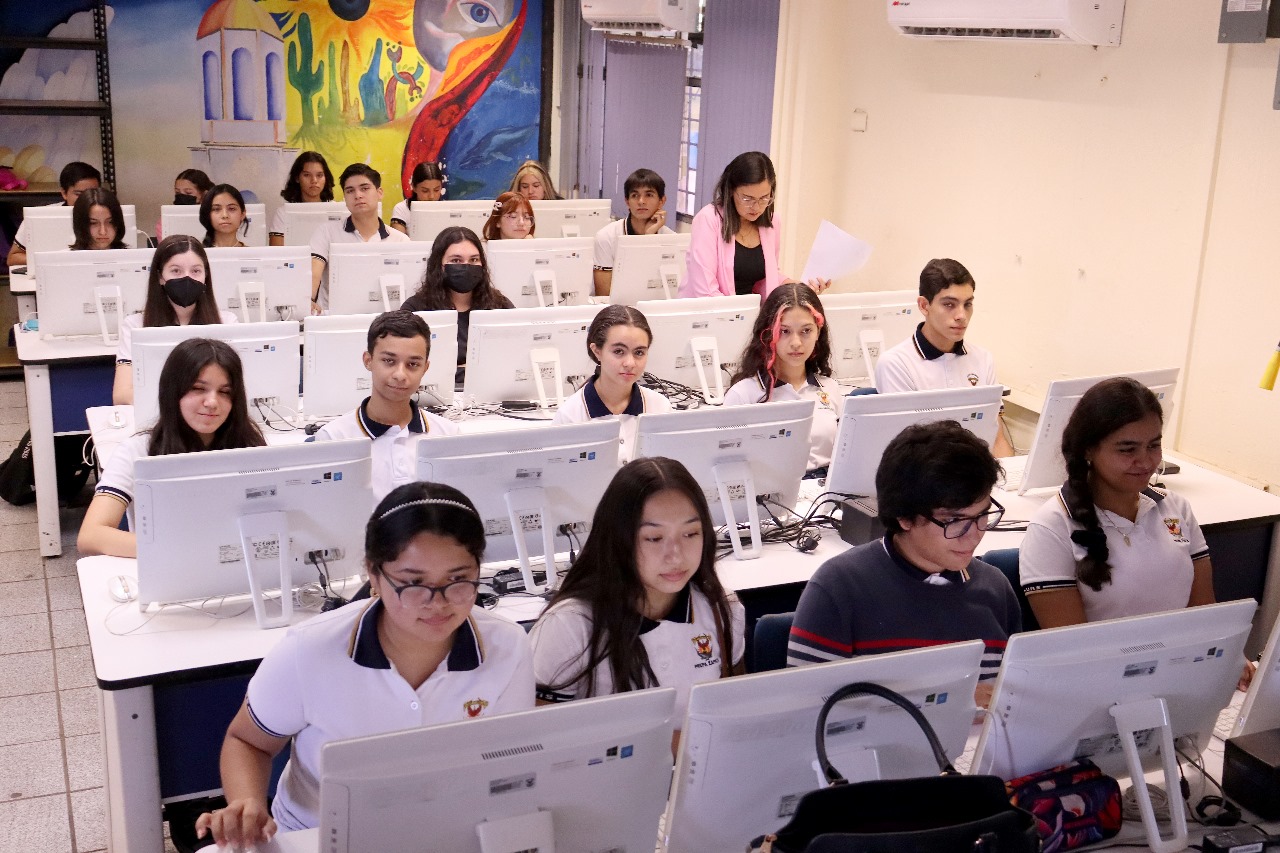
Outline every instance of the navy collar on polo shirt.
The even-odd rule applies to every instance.
[[[356,664],[372,669],[390,669],[391,665],[378,637],[377,625],[383,606],[381,598],[374,598],[364,610],[353,629],[349,643],[348,654]],[[448,671],[468,671],[476,669],[484,660],[483,647],[472,620],[468,617],[455,632],[452,646],[447,659]]]
[[[660,622],[667,622],[683,624],[693,624],[694,616],[690,584],[687,585],[678,593],[668,614],[661,620],[653,620],[646,617],[642,617],[640,633],[642,635],[659,627]]]
[[[367,410],[371,397],[366,397],[357,411],[357,420],[362,430],[373,439],[379,438],[390,429],[391,425],[381,423],[369,417]],[[420,409],[416,406],[411,406],[411,418],[407,426],[408,432],[419,433],[425,432],[425,422]]]
[[[584,387],[584,401],[589,418],[609,417],[614,414],[603,402],[594,387],[595,380],[593,377]],[[636,416],[644,413],[643,398],[638,384],[633,384],[631,398],[626,409],[621,414]]]
[[[343,226],[343,230],[349,233],[356,233],[356,228],[354,224],[353,217],[349,215],[346,219]],[[378,220],[378,233],[381,240],[386,240],[389,235],[387,228],[380,218]]]
[[[821,386],[816,373],[806,373],[806,381],[808,385],[821,389]],[[767,386],[766,382],[768,375],[763,369],[757,378],[763,388]],[[773,388],[778,388],[788,384],[786,381],[778,377],[774,377],[773,382]]]
[[[881,541],[884,549],[895,565],[901,569],[912,578],[921,582],[927,582],[930,577],[939,575],[950,583],[957,585],[963,584],[967,579],[966,574],[958,571],[945,570],[937,573],[927,572],[921,569],[910,562],[902,555],[893,542],[891,534],[886,534]]]
[[[927,340],[922,331],[925,323],[921,322],[917,327],[913,337],[917,353],[925,360],[934,360],[948,353],[939,349]],[[961,357],[967,354],[962,340],[955,343],[950,353]]]

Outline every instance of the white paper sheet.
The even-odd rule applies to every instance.
[[[823,219],[815,236],[801,280],[807,282],[814,278],[834,280],[858,271],[867,263],[872,251],[872,245],[849,234],[828,221]]]

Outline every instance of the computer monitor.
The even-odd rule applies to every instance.
[[[1228,736],[1235,737],[1280,728],[1280,618],[1273,626],[1258,664],[1258,668],[1242,701],[1237,719]]]
[[[41,337],[51,339],[100,335],[105,345],[117,344],[120,321],[129,314],[142,311],[145,305],[150,264],[154,253],[152,249],[124,249],[100,251],[54,251],[41,253],[41,275],[35,280]]]
[[[206,230],[199,220],[199,205],[176,205],[161,205],[161,232],[166,237],[176,235],[188,235],[202,240],[206,234]],[[267,217],[264,203],[246,203],[245,208],[248,225],[247,230],[243,225],[238,233],[238,239],[248,247],[266,247],[268,242]]]
[[[846,398],[832,453],[826,488],[833,492],[869,496],[875,494],[875,476],[887,444],[908,426],[945,420],[954,420],[992,446],[998,434],[1003,387],[996,385],[925,391],[851,396]]]
[[[432,244],[441,231],[451,227],[465,227],[470,229],[479,237],[487,220],[493,209],[494,199],[474,199],[470,200],[410,201],[409,234],[412,240]]]
[[[760,495],[787,508],[794,508],[809,456],[809,442],[814,406],[813,401],[797,400],[754,405],[703,408],[689,411],[637,416],[637,457],[667,456],[682,463],[699,484],[707,498],[715,525],[728,524],[730,541],[737,559],[755,559],[761,555]],[[743,546],[739,525],[748,523],[751,547]]]
[[[653,335],[646,370],[656,376],[700,390],[709,404],[723,403],[723,395],[739,365],[760,309],[760,298],[754,295],[687,298],[639,302],[635,306],[646,316]]]
[[[486,533],[486,561],[519,560],[527,591],[541,591],[548,585],[534,583],[532,567],[534,557],[541,557],[544,565],[554,564],[554,553],[569,551],[571,542],[565,531],[574,530],[578,547],[586,539],[596,507],[618,469],[619,423],[614,419],[602,419],[582,424],[555,425],[489,433],[448,436],[417,442],[419,480],[447,483],[463,491],[473,501],[484,522]],[[554,573],[548,573],[548,581],[554,582]]]
[[[815,728],[820,709],[829,695],[846,684],[863,681],[876,683],[900,693],[918,707],[935,730],[948,757],[954,759],[963,751],[976,709],[973,698],[984,648],[981,640],[793,668],[693,685],[690,697],[665,824],[665,849],[673,853],[745,850],[753,837],[777,830],[791,818],[801,797],[820,785],[816,771]],[[826,744],[830,761],[850,782],[937,775],[939,767],[916,721],[896,705],[878,697],[860,696],[840,702],[828,716]]]
[[[140,427],[148,427],[158,419],[158,396],[161,371],[172,349],[183,340],[196,337],[214,338],[225,341],[235,349],[242,363],[249,414],[255,421],[282,420],[296,413],[299,406],[300,348],[301,339],[298,321],[277,321],[264,323],[244,323],[151,327],[138,328],[132,332],[132,357],[134,422]]]
[[[535,200],[530,202],[535,218],[537,237],[572,237],[593,238],[598,231],[612,221],[611,211],[612,203],[610,199],[563,199],[559,200]]]
[[[343,201],[296,203],[284,203],[281,208],[284,226],[284,245],[289,246],[309,246],[314,231],[332,221],[344,221],[350,214]]]
[[[586,331],[599,309],[597,305],[571,307],[477,310],[470,311],[464,390],[469,402],[490,403],[512,400],[534,400],[544,407],[554,407],[581,387],[593,374],[595,367],[587,352]]]
[[[353,314],[376,313],[398,309],[408,297],[419,289],[425,273],[431,250],[431,243],[411,242],[336,243],[331,246],[328,261],[329,301],[328,314]]]
[[[524,711],[325,744],[320,755],[320,836],[325,853],[358,853],[430,849],[458,853],[499,853],[555,849],[563,853],[653,850],[670,782],[674,688],[662,688],[611,695]]]
[[[593,266],[593,242],[591,238],[539,238],[490,241],[486,247],[487,260],[493,285],[507,295],[518,308],[585,305],[594,291]]]
[[[359,575],[363,571],[364,529],[372,509],[370,441],[353,440],[306,443],[148,457],[137,460],[132,524],[137,536],[137,590],[139,607],[144,610],[151,604],[198,601],[220,596],[251,594],[260,627],[275,627],[289,623],[293,606],[291,589],[320,579],[322,567],[333,580]],[[267,593],[281,589],[275,615],[269,613]]]
[[[367,330],[378,314],[310,316],[303,323],[303,406],[306,419],[334,417],[355,409],[370,394],[371,373],[363,364],[363,354],[367,352]],[[452,310],[414,312],[428,324],[431,332],[429,366],[419,385],[419,405],[449,405],[453,402],[457,339],[457,312]]]
[[[1030,450],[1022,465],[1004,463],[1010,476],[1005,489],[1023,494],[1030,489],[1061,486],[1067,475],[1065,463],[1061,451],[1062,437],[1066,424],[1083,394],[1097,383],[1114,376],[1095,376],[1065,380],[1056,380],[1050,383]],[[1173,395],[1179,373],[1178,367],[1158,370],[1133,372],[1113,375],[1129,377],[1149,387],[1160,401],[1167,424],[1173,403]]]
[[[884,350],[892,347],[912,336],[920,319],[916,292],[904,290],[862,293],[828,293],[821,297],[831,340],[833,376],[840,382],[875,385],[875,366]]]
[[[690,242],[690,234],[624,235],[619,236],[614,259],[609,300],[614,304],[636,305],[640,301],[677,298],[680,280],[686,268],[686,257]]]
[[[301,320],[310,316],[311,270],[310,252],[304,247],[294,246],[270,247],[264,245],[256,247],[207,249],[215,299],[219,308],[234,313],[241,323],[283,320]]]
[[[75,241],[72,219],[72,206],[58,205],[23,208],[25,246],[27,254],[27,276],[34,278],[38,277],[37,268],[39,261],[37,253],[67,250]],[[118,237],[128,246],[147,245],[138,241],[135,207],[130,204],[121,206],[126,232]]]
[[[1148,615],[1017,634],[1010,637],[972,763],[973,773],[991,773],[1007,780],[1081,758],[1089,758],[1110,776],[1130,776],[1144,813],[1144,824],[1153,850],[1184,850],[1187,824],[1183,808],[1173,809],[1173,843],[1161,838],[1152,814],[1143,773],[1164,765],[1166,791],[1177,792],[1179,781],[1174,741],[1187,736],[1196,742],[1188,751],[1206,747],[1220,711],[1229,703],[1244,663],[1243,651],[1257,603],[1249,599]]]

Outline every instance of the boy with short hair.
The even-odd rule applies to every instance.
[[[101,175],[98,169],[89,164],[79,161],[72,161],[64,166],[59,177],[60,190],[62,201],[53,203],[47,206],[74,206],[75,202],[85,190],[100,187]],[[24,265],[28,262],[24,241],[26,237],[26,224],[25,219],[19,226],[10,251],[7,257],[7,263],[10,268]]]
[[[316,440],[336,440],[366,438],[372,439],[372,483],[375,503],[396,487],[416,480],[416,443],[420,438],[459,433],[455,424],[419,408],[413,400],[429,364],[430,332],[427,323],[413,312],[397,310],[380,314],[370,325],[363,362],[371,374],[371,394],[354,410],[324,425],[316,434]]]
[[[612,271],[619,235],[661,234],[675,233],[665,225],[665,181],[659,174],[647,168],[640,168],[630,174],[624,183],[624,194],[629,213],[627,217],[610,223],[598,232],[595,239],[593,276],[596,296],[608,296],[611,290]]]
[[[409,242],[408,235],[386,226],[380,217],[383,194],[380,173],[364,163],[350,164],[342,173],[339,182],[343,192],[343,199],[350,214],[343,222],[331,221],[314,231],[311,238],[312,272],[312,313],[320,313],[328,308],[328,259],[330,246],[334,243]]]

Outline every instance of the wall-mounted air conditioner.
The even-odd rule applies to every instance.
[[[1052,41],[1114,46],[1120,44],[1125,0],[888,0],[888,22],[902,34],[913,37],[939,39]]]
[[[584,21],[594,29],[627,32],[653,32],[670,31],[687,33],[698,31],[698,0],[581,0],[581,11]]]

